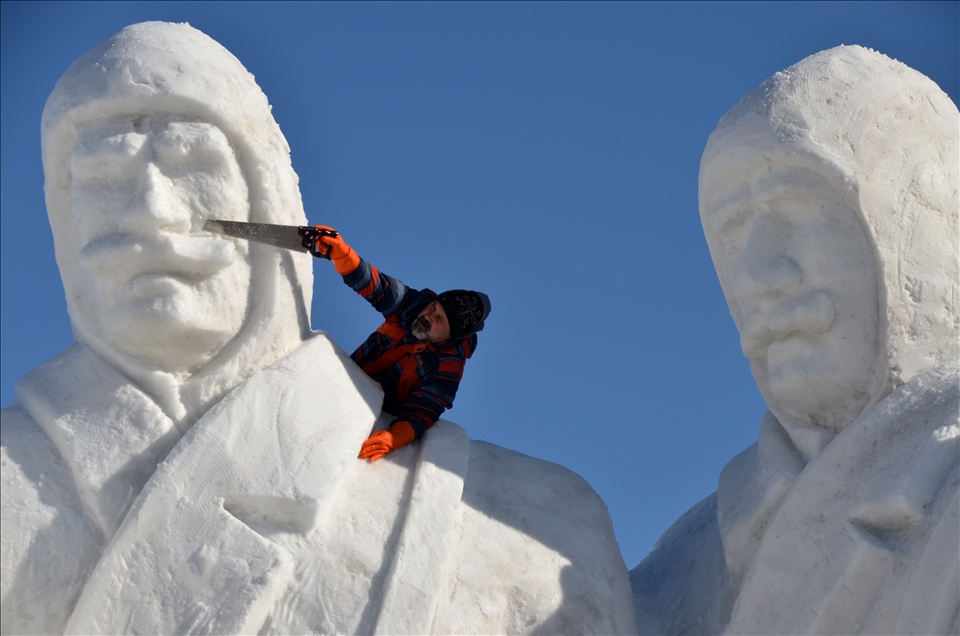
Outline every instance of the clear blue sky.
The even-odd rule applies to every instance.
[[[39,124],[43,104],[61,73],[81,54],[125,25],[146,20],[187,21],[224,45],[257,77],[290,144],[309,219],[338,227],[363,257],[414,287],[483,289],[494,306],[450,417],[478,438],[567,466],[587,479],[608,504],[627,567],[633,568],[679,515],[714,490],[722,465],[755,440],[763,402],[754,384],[707,251],[697,211],[697,174],[701,150],[721,115],[768,76],[818,51],[845,43],[871,47],[922,71],[958,100],[958,3],[328,3],[186,2],[94,3],[2,3],[2,116],[0,404],[10,405],[17,379],[73,342],[42,195]],[[377,314],[344,287],[327,262],[317,262],[313,323],[350,351],[379,323]]]

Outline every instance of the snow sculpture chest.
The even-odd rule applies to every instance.
[[[290,616],[267,617],[284,591],[305,583],[293,570],[314,571],[323,542],[321,527],[350,467],[359,464],[354,453],[374,422],[379,390],[365,376],[349,377],[351,368],[325,337],[319,336],[290,357],[240,386],[192,428],[158,469],[155,465],[177,439],[172,423],[143,395],[137,401],[153,418],[138,412],[117,413],[132,400],[117,400],[117,392],[136,390],[118,381],[119,390],[94,392],[88,408],[67,407],[71,393],[64,384],[63,367],[88,367],[99,385],[113,378],[78,347],[69,352],[64,363],[40,371],[22,385],[20,394],[73,470],[82,501],[108,545],[82,591],[65,629],[72,633],[246,633],[286,618],[312,628],[317,612],[293,603],[280,603]],[[463,429],[442,421],[414,456],[413,488],[399,480],[412,499],[401,534],[390,545],[395,556],[379,583],[384,589],[376,624],[378,633],[424,633],[431,625],[444,562],[452,540],[469,450]],[[320,585],[336,589],[349,574],[329,576]],[[128,423],[126,432],[103,427],[107,424]],[[403,518],[400,510],[379,510]],[[109,442],[112,433],[121,443]],[[403,502],[395,497],[393,509]]]
[[[153,473],[178,433],[158,409],[150,418],[130,405],[153,405],[146,397],[118,399],[117,391],[104,391],[98,380],[113,380],[77,348],[25,380],[18,394],[50,438],[72,471],[83,506],[108,543],[71,616],[66,630],[77,632],[241,632],[259,628],[291,569],[291,557],[253,528],[305,534],[317,528],[336,494],[347,466],[372,425],[379,405],[379,392],[325,336],[317,336],[285,360],[248,380],[205,415]],[[98,390],[83,392],[82,375]],[[126,424],[124,430],[111,430],[111,425]]]
[[[955,363],[920,374],[856,421],[805,469],[771,518],[735,606],[726,633],[886,633],[909,634],[955,633],[960,585],[960,523],[957,504],[960,453],[958,372]]]
[[[132,628],[160,633],[244,633],[259,630],[279,591],[287,584],[293,565],[291,556],[267,538],[272,530],[308,534],[321,523],[338,490],[348,464],[375,419],[377,391],[366,382],[366,394],[350,389],[354,384],[326,337],[316,337],[294,354],[239,386],[191,429],[149,481],[106,550],[78,602],[67,629],[76,633],[128,632]]]
[[[565,469],[480,442],[470,442],[462,428],[441,420],[422,440],[373,465],[356,459],[356,451],[376,420],[380,390],[321,333],[292,355],[241,384],[197,422],[177,443],[172,425],[138,426],[130,440],[115,440],[95,427],[110,422],[108,405],[116,391],[80,391],[77,378],[111,379],[109,369],[80,372],[89,354],[75,348],[27,377],[19,391],[22,407],[4,411],[4,632],[150,633],[418,633],[559,631],[629,633],[635,629],[626,576],[605,507],[586,483]],[[23,446],[43,446],[44,458],[24,461],[16,453]],[[129,413],[152,413],[145,395],[124,403],[143,405]],[[54,502],[41,485],[52,482],[66,494]],[[44,476],[23,473],[26,464],[43,465]],[[97,463],[96,445],[101,446],[105,461]],[[162,444],[174,445],[168,456],[163,459]],[[134,390],[117,375],[116,384]]]

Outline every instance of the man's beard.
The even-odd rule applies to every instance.
[[[426,323],[420,316],[414,322],[410,329],[411,333],[418,341],[422,342],[427,340],[429,336],[429,330],[423,328]]]

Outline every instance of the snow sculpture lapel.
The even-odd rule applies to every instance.
[[[958,417],[960,394],[956,362],[921,373],[863,414],[806,467],[770,521],[737,600],[726,634],[790,633],[948,633],[957,616],[960,569],[957,558],[959,542],[956,501],[960,455]]]
[[[16,387],[16,399],[30,414],[54,444],[72,473],[81,502],[106,542],[113,536],[134,500],[156,468],[180,438],[180,432],[158,405],[85,346],[76,344],[25,376]]]
[[[759,545],[767,523],[805,465],[786,432],[773,414],[769,410],[762,416],[757,442],[730,460],[721,472],[717,492],[717,516],[726,563],[735,585],[739,585]]]
[[[248,379],[194,425],[144,487],[89,580],[66,627],[69,633],[252,633],[261,627],[277,594],[284,589],[292,569],[291,555],[270,540],[271,533],[292,532],[305,534],[319,527],[359,446],[372,427],[383,396],[378,386],[349,361],[346,355],[321,332],[288,358]]]
[[[375,634],[431,634],[439,600],[440,589],[446,573],[447,558],[455,540],[456,526],[469,460],[469,441],[466,430],[455,424],[440,419],[423,437],[406,519],[384,587],[383,598],[375,630]]]

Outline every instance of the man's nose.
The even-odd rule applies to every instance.
[[[775,297],[784,295],[799,288],[802,281],[802,271],[800,265],[789,255],[792,226],[787,220],[775,214],[762,214],[757,216],[753,224],[738,267],[738,274],[734,283],[738,293],[752,300],[757,300],[764,297]]]
[[[191,217],[188,204],[180,198],[172,181],[164,175],[158,166],[152,161],[146,164],[140,178],[139,189],[130,206],[121,216],[121,227],[126,231],[150,233],[160,231],[185,233],[191,229]]]

